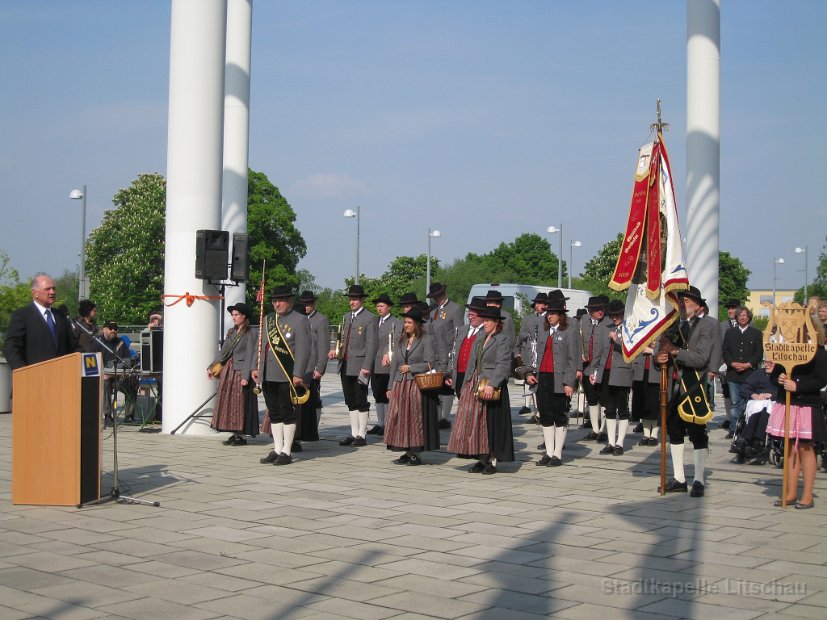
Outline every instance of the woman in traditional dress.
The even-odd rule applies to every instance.
[[[489,306],[478,309],[478,314],[483,320],[484,334],[477,337],[466,371],[466,376],[461,393],[455,422],[447,449],[462,458],[475,458],[479,460],[467,470],[472,473],[495,474],[497,462],[512,462],[514,458],[513,438],[509,397],[507,391],[507,383],[511,368],[512,345],[508,336],[503,331],[502,316],[499,308]]]
[[[790,397],[790,412],[789,437],[794,442],[789,454],[787,484],[788,504],[794,504],[796,509],[809,509],[814,506],[813,493],[817,462],[814,445],[827,439],[821,391],[827,384],[827,350],[819,345],[815,356],[810,362],[795,367],[789,374],[782,364],[767,363],[767,372],[771,373],[770,382],[778,385],[777,399],[771,411],[766,433],[778,438],[783,438],[785,431],[785,413],[787,393]],[[820,345],[824,340],[823,326],[815,325],[815,335],[809,340]],[[803,485],[801,498],[797,499],[798,477],[803,473]],[[781,506],[783,501],[777,500],[774,505]]]
[[[213,361],[208,369],[208,377],[218,378],[218,389],[211,427],[221,432],[232,432],[231,436],[222,443],[225,445],[247,445],[244,435],[256,436],[259,430],[257,397],[254,393],[251,372],[255,363],[254,358],[257,346],[256,338],[249,322],[251,310],[245,303],[240,303],[226,308],[232,317],[233,327],[229,329],[217,359]],[[217,377],[213,373],[213,368],[219,363],[223,365]]]
[[[390,388],[388,392],[388,406],[383,437],[388,450],[405,452],[392,462],[401,465],[417,466],[421,464],[421,452],[439,449],[440,442],[438,422],[438,390],[420,390],[414,378],[416,374],[429,372],[436,357],[436,350],[432,335],[423,333],[424,316],[420,308],[415,307],[403,314],[402,332],[393,355],[390,373]]]

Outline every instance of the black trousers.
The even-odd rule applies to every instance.
[[[368,400],[368,385],[358,382],[358,375],[351,376],[341,373],[341,383],[346,405],[349,411],[357,410],[361,412],[365,412],[369,411],[370,407]]]
[[[628,401],[630,388],[623,386],[612,386],[604,383],[603,390],[603,398],[605,409],[605,414],[607,419],[613,419],[628,420],[630,416]]]
[[[589,377],[584,375],[582,382],[584,392],[586,399],[587,405],[592,406],[601,404],[600,400],[601,390],[601,383],[592,384]]]
[[[667,432],[670,444],[683,444],[686,436],[688,436],[695,449],[706,449],[708,446],[708,438],[705,424],[697,424],[686,422],[679,416],[677,409],[677,398],[674,402],[670,403],[667,415]]]
[[[377,404],[385,403],[386,404],[389,402],[387,397],[390,375],[388,374],[372,374],[371,379],[371,387],[374,399]]]
[[[460,397],[463,384],[464,384],[465,374],[464,372],[457,372],[456,381],[454,387],[454,391],[457,397]]]
[[[286,382],[265,382],[263,384],[263,392],[271,423],[296,424],[296,416],[295,407],[292,402],[290,384]]]
[[[564,427],[568,425],[568,399],[564,393],[559,393],[555,392],[554,374],[550,373],[540,372],[539,377],[536,396],[540,422],[543,427]]]

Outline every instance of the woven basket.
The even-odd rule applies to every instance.
[[[423,391],[428,390],[433,390],[441,388],[443,384],[443,372],[430,372],[428,373],[415,374],[414,378],[419,389]]]

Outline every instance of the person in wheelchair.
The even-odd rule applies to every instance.
[[[747,459],[751,459],[756,464],[763,463],[766,459],[766,428],[771,410],[777,395],[777,387],[770,382],[769,374],[762,370],[751,374],[740,386],[742,398],[740,405],[741,412],[737,421],[733,441],[729,451],[736,455],[737,462],[743,462]]]

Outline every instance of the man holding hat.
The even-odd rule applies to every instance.
[[[366,437],[369,412],[368,385],[378,344],[378,324],[376,316],[364,307],[365,292],[361,285],[355,284],[348,289],[350,311],[343,316],[343,343],[342,358],[339,362],[338,370],[347,407],[349,411],[351,433],[339,445],[357,447],[367,445]],[[331,360],[337,356],[334,349],[327,354]]]
[[[311,356],[312,339],[310,325],[305,316],[293,310],[293,293],[290,286],[282,285],[274,289],[271,296],[275,312],[264,317],[262,345],[259,366],[252,374],[254,381],[261,383],[269,415],[274,444],[274,449],[259,462],[286,465],[292,463],[292,447],[296,431],[296,401],[299,390],[304,391],[304,379]]]
[[[464,324],[464,310],[458,304],[448,299],[445,285],[440,283],[432,283],[429,290],[427,297],[433,300],[436,306],[431,312],[431,323],[437,351],[438,363],[436,369],[447,373],[449,362],[448,358],[458,329]],[[439,429],[451,429],[450,415],[454,399],[454,393],[450,386],[445,386],[439,391],[440,411]]]
[[[603,433],[600,402],[601,386],[604,368],[609,352],[609,322],[605,316],[607,303],[602,296],[594,296],[589,298],[586,308],[588,315],[584,315],[579,324],[580,329],[581,355],[583,367],[581,380],[589,411],[589,415],[592,431],[584,438],[588,440],[608,440],[607,434]]]
[[[402,321],[394,317],[390,313],[393,304],[389,296],[383,293],[373,300],[378,316],[378,332],[377,349],[374,359],[371,385],[376,407],[378,424],[369,429],[366,434],[383,435],[388,401],[387,395],[389,388],[391,364],[396,343],[402,332]]]
[[[677,391],[670,400],[666,428],[668,434],[673,467],[673,478],[666,483],[665,492],[686,492],[688,488],[684,471],[684,442],[687,434],[693,444],[695,470],[691,493],[692,498],[704,496],[705,462],[708,444],[705,422],[690,422],[681,417],[678,411],[679,405],[688,395],[679,387],[683,384],[690,388],[690,382],[701,386],[695,393],[701,396],[703,406],[705,401],[707,374],[715,347],[714,340],[720,337],[712,321],[701,320],[697,315],[705,301],[696,287],[690,286],[688,290],[678,292],[681,308],[681,318],[677,332],[677,344],[667,339],[662,339],[660,349],[656,356],[658,365],[669,364],[677,368],[681,381],[676,382]],[[703,413],[702,407],[697,407],[695,411],[698,416]]]
[[[322,405],[320,393],[320,386],[321,378],[325,374],[327,366],[330,341],[330,330],[328,317],[318,312],[316,308],[317,297],[312,291],[304,290],[297,301],[304,306],[306,315],[310,325],[312,349],[311,357],[308,367],[308,372],[311,376],[309,387],[311,393],[309,401],[303,406],[315,410],[316,420],[315,434],[318,435],[318,424],[320,420]]]

